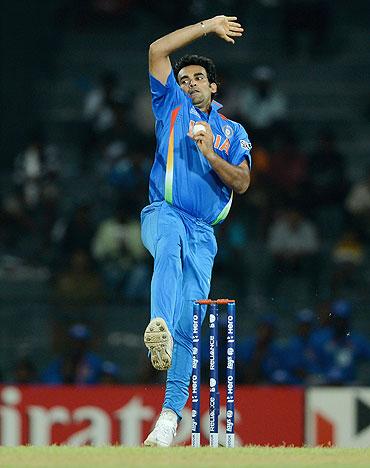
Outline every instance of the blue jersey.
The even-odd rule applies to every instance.
[[[187,135],[197,121],[207,121],[211,128],[214,136],[214,151],[225,160],[234,165],[240,165],[245,159],[251,168],[251,146],[247,133],[241,125],[228,119],[218,112],[222,106],[215,101],[212,102],[210,114],[205,113],[193,105],[190,97],[181,89],[176,80],[172,70],[165,85],[150,75],[150,81],[153,113],[156,119],[156,130],[157,145],[154,163],[150,175],[149,195],[150,203],[164,200],[194,217],[212,225],[222,222],[226,217],[230,209],[233,195],[232,190],[223,183],[199,149],[194,141]]]

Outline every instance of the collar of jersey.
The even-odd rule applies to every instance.
[[[212,100],[211,104],[211,108],[217,111],[223,107],[224,106],[220,103],[214,100]]]
[[[224,106],[218,102],[214,100],[211,103],[211,111],[213,110],[217,112]],[[198,108],[195,106],[194,106],[197,111],[201,117],[204,117],[207,122],[210,115],[210,114],[207,113],[202,111]]]

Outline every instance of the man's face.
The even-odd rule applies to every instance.
[[[178,74],[178,82],[183,91],[190,96],[194,105],[202,110],[207,109],[210,105],[212,98],[212,94],[217,92],[217,87],[216,83],[210,83],[207,76],[207,73],[204,67],[197,65],[190,65],[181,69]]]

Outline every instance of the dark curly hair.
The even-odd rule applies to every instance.
[[[214,62],[209,58],[203,56],[195,55],[185,55],[178,60],[175,64],[173,68],[176,79],[178,79],[178,74],[182,68],[191,65],[197,65],[201,66],[206,70],[209,83],[215,83],[219,85],[218,81],[217,76],[216,68]]]

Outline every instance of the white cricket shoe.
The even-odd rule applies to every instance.
[[[163,409],[157,421],[153,430],[148,436],[144,442],[144,446],[155,447],[170,447],[176,434],[177,424],[178,419],[177,414],[173,411],[169,409]]]
[[[153,367],[158,370],[166,370],[170,368],[172,360],[173,343],[173,339],[165,321],[161,318],[158,317],[151,320],[146,329],[144,335],[144,341],[145,345],[149,350]]]

